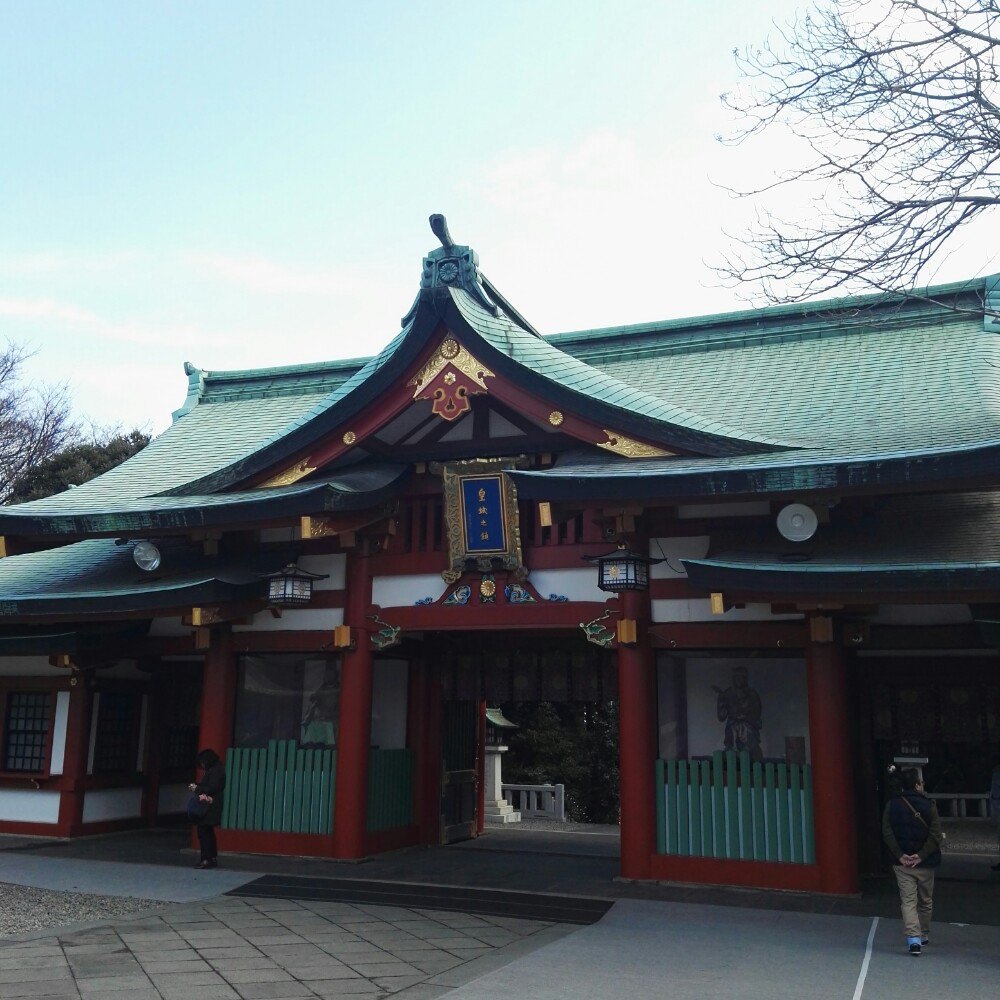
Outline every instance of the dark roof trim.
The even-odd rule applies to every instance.
[[[280,488],[262,489],[222,495],[175,497],[148,497],[121,507],[75,514],[18,512],[16,507],[0,510],[0,534],[42,536],[90,536],[144,533],[165,533],[218,526],[236,526],[315,513],[351,511],[373,507],[393,497],[403,488],[411,473],[411,467],[400,465],[370,465],[321,480]]]
[[[819,594],[852,592],[858,595],[883,592],[944,591],[983,591],[996,589],[1000,584],[1000,563],[864,564],[860,561],[852,565],[788,564],[761,561],[753,562],[734,558],[730,560],[720,559],[682,560],[692,586],[711,591],[771,594]]]
[[[567,470],[562,472],[558,465],[548,470],[513,470],[507,474],[515,480],[520,498],[559,501],[587,499],[618,500],[634,499],[659,500],[727,499],[779,494],[798,495],[816,491],[851,492],[933,484],[941,486],[957,482],[989,483],[1000,478],[1000,442],[962,449],[899,456],[837,457],[794,464],[757,465],[749,468],[724,467],[671,472],[669,459],[659,460],[654,468],[648,463],[636,463],[635,469],[620,461],[609,461],[606,468],[596,472]]]

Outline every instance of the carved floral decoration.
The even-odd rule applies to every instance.
[[[432,401],[432,412],[448,421],[454,421],[471,410],[470,396],[489,393],[484,379],[495,376],[462,346],[453,336],[445,339],[410,384],[415,386],[413,398]]]

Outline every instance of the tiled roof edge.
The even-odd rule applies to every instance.
[[[900,315],[899,324],[912,325],[918,322],[937,322],[951,314],[959,320],[965,316],[964,310],[952,310],[937,299],[977,294],[984,303],[990,292],[1000,298],[1000,274],[917,289],[907,294],[870,294],[673,319],[669,320],[566,332],[550,335],[545,339],[569,353],[579,350],[592,350],[604,342],[621,350],[623,340],[647,335],[680,340],[686,336],[685,347],[711,347],[715,340],[729,344],[734,340],[753,339],[788,339],[832,333],[829,314],[841,313],[874,307],[889,307],[911,304],[917,307]],[[766,324],[776,319],[793,319],[797,317],[805,321],[792,330],[786,327],[768,331]],[[862,317],[839,317],[842,323],[846,318],[855,331],[870,313]],[[697,336],[701,331],[708,331],[709,335]]]

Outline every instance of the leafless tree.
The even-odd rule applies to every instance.
[[[776,137],[787,129],[811,151],[803,166],[780,171],[772,185],[739,193],[763,200],[794,187],[815,200],[808,217],[782,218],[773,210],[761,209],[739,252],[718,269],[728,279],[760,282],[771,301],[794,301],[838,290],[908,291],[920,281],[932,280],[932,271],[955,244],[956,232],[1000,205],[1000,0],[820,0],[816,7],[781,30],[774,41],[736,56],[746,80],[741,91],[723,98],[744,123],[734,142],[765,132]]]
[[[79,431],[71,417],[69,396],[64,386],[35,383],[25,378],[23,367],[30,354],[22,345],[9,342],[0,346],[0,503],[6,502],[15,491],[20,480],[29,470],[74,440]]]

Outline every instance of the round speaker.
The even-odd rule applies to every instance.
[[[786,539],[792,541],[804,541],[810,538],[815,534],[818,524],[818,519],[814,510],[805,504],[793,503],[784,507],[777,516],[776,523],[779,533]]]

